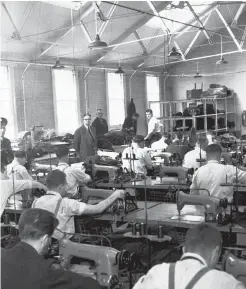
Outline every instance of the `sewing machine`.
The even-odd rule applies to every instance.
[[[180,180],[186,181],[188,177],[188,169],[186,168],[180,167],[162,166],[161,165],[160,172],[160,177],[167,176],[173,177],[177,177]]]
[[[229,253],[225,255],[223,262],[223,270],[232,275],[238,280],[241,281],[246,287],[246,259],[240,259],[230,253]]]
[[[115,181],[119,174],[119,168],[115,166],[96,165],[96,163],[93,167],[92,172],[94,180],[98,173],[103,172],[107,172],[108,174],[109,181]]]
[[[226,209],[228,204],[228,203],[227,199],[219,199],[208,196],[194,195],[186,194],[180,191],[179,190],[176,194],[177,208],[180,217],[180,215],[181,211],[185,205],[200,205],[204,207],[205,209],[205,221],[217,221],[218,223],[222,222],[223,216],[223,210],[221,209]]]
[[[90,268],[89,277],[95,277],[98,282],[103,288],[116,289],[122,288],[122,285],[120,284],[119,275],[120,270],[126,269],[131,270],[135,269],[137,265],[136,258],[136,254],[131,254],[127,251],[119,251],[111,247],[98,246],[94,245],[83,244],[72,242],[66,239],[62,239],[59,246],[59,250],[61,265],[64,269],[69,269],[69,267],[72,257],[80,258],[87,261],[94,262],[94,268],[89,265]],[[80,264],[82,270],[80,271],[84,276],[85,270],[82,261]],[[92,269],[95,272],[91,272]]]

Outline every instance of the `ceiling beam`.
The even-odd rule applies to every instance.
[[[207,16],[219,6],[217,5],[213,6],[211,6],[199,16],[202,19],[206,17]],[[175,35],[175,39],[179,38],[181,36],[185,33],[189,31],[192,28],[189,26],[185,26],[178,31],[176,37]],[[151,55],[157,53],[159,50],[163,48],[164,44],[162,43],[159,45],[154,49],[150,52],[148,53]],[[190,23],[192,25],[197,23],[197,19],[193,19]],[[140,66],[144,65],[144,61],[139,64],[135,64],[138,66],[136,67],[142,67]],[[147,57],[145,60],[146,60],[149,58]],[[175,33],[176,35],[176,32]]]
[[[178,51],[181,55],[182,59],[185,60],[186,59],[181,49],[176,41],[177,40],[174,40],[174,44]]]
[[[82,20],[80,20],[80,26],[87,39],[90,44],[92,41],[91,37],[87,29]]]
[[[208,55],[194,58],[187,59],[187,57],[185,61],[182,60],[170,62],[167,64],[172,64],[184,62],[193,61],[204,59],[213,58],[213,57],[217,57],[221,56],[221,53],[217,53],[219,54]],[[228,55],[237,53],[242,52],[246,52],[246,49],[242,49],[242,51],[236,50],[237,51],[223,52],[223,55]],[[152,67],[154,67],[163,66],[163,62],[162,64],[146,66],[147,68]]]
[[[246,3],[242,3],[239,8],[231,24],[231,26],[236,26],[239,18],[243,11],[246,5]]]
[[[218,15],[227,29],[233,40],[237,47],[240,52],[242,52],[242,49],[240,45],[235,36],[230,27],[219,10],[217,7],[216,9],[215,9]]]
[[[203,30],[198,30],[198,31],[195,36],[190,43],[184,54],[186,57],[187,55],[197,39],[202,31]],[[204,27],[206,25],[212,13],[212,11],[207,17],[203,23]]]
[[[6,6],[2,1],[1,5],[2,3],[2,6],[4,9],[10,21],[14,28],[15,32],[15,38],[19,40],[21,39],[19,30],[17,28]]]
[[[205,27],[199,17],[196,13],[191,5],[187,0],[186,3],[192,13],[197,21],[200,25],[203,30],[203,31],[205,35],[208,40],[209,44],[212,45],[213,43],[213,42],[206,29],[205,28]]]
[[[123,33],[113,41],[110,45],[114,45],[122,42],[129,37],[132,33],[140,28],[145,25],[148,21],[154,17],[154,15],[145,15],[134,24],[130,27]],[[160,11],[164,9],[170,3],[169,1],[167,2],[162,2],[156,7],[157,11]],[[117,46],[112,47],[114,48],[108,49],[108,50],[105,54],[105,55],[99,58],[96,59],[98,60],[95,60],[97,63],[101,61],[110,51],[111,50],[115,49]]]
[[[246,26],[244,30],[244,31],[240,45],[242,47],[243,47],[246,36]]]
[[[89,7],[82,12],[82,15],[81,15],[79,20],[81,20],[89,15],[95,8],[94,3],[91,3]],[[59,41],[60,40],[72,31],[73,27],[70,27],[67,31],[55,40],[55,42]],[[41,53],[39,57],[43,56],[45,54],[57,44],[53,44],[51,45]]]
[[[143,51],[143,53],[144,55],[148,55],[148,53],[143,43],[140,38],[139,33],[138,35],[137,31],[134,31],[133,34],[135,35],[136,39],[140,40],[138,42],[141,47]]]
[[[112,6],[111,7],[107,16],[107,20],[106,21],[102,23],[101,27],[100,27],[98,32],[99,36],[103,36],[102,35],[110,21],[111,18],[117,6],[115,4],[119,3],[117,2],[119,1],[114,1],[114,5]]]

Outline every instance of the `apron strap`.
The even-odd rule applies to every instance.
[[[171,289],[175,289],[175,263],[170,263],[169,270],[169,284],[168,288]]]

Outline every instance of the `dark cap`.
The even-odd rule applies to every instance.
[[[144,136],[140,135],[136,135],[135,137],[134,135],[133,142],[138,143],[144,142]]]
[[[50,236],[52,235],[59,222],[58,221],[53,213],[49,212],[49,211],[37,208],[30,208],[32,209],[28,209],[21,214],[18,225],[21,239],[37,239],[47,234]]]
[[[3,117],[1,117],[1,126],[6,126],[8,123],[7,119]]]

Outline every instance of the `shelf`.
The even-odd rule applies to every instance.
[[[191,120],[194,118],[190,116],[186,117],[174,117],[174,115],[171,119],[171,117],[160,117],[156,119],[160,120],[169,121],[172,119],[173,121],[182,120]],[[195,118],[208,117],[213,117],[217,115],[218,116],[233,114],[235,113],[233,112],[229,112],[225,113],[221,113],[213,114],[202,115],[198,115],[194,116]]]
[[[186,99],[178,100],[162,101],[149,101],[149,103],[157,103],[161,104],[176,103],[194,102],[213,101],[220,100],[224,100],[235,99],[235,97],[231,96],[229,97],[209,97],[194,99]]]

